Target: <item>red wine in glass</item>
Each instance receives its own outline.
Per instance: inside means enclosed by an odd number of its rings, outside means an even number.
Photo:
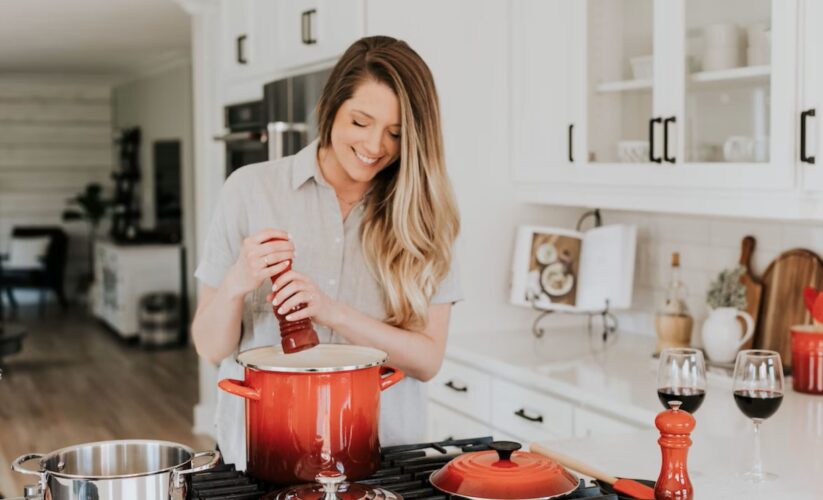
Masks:
[[[754,441],[753,460],[751,469],[742,475],[743,479],[750,482],[759,482],[773,479],[777,476],[764,470],[762,459],[760,437],[760,426],[763,421],[776,413],[783,399],[783,377],[782,362],[778,352],[767,350],[745,350],[738,353],[735,366],[733,384],[733,394],[736,405],[746,416],[752,420],[754,429]]]
[[[701,405],[705,397],[705,390],[700,388],[686,387],[664,387],[658,389],[657,393],[660,401],[666,408],[669,408],[669,401],[677,400],[682,402],[680,409],[689,413],[694,413]]]
[[[784,396],[779,392],[767,390],[738,390],[734,392],[734,399],[739,409],[749,418],[763,420],[769,418],[777,411],[781,404]]]

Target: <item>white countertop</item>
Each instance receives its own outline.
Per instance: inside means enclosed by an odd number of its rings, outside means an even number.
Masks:
[[[656,479],[660,466],[660,455],[654,418],[662,409],[656,395],[656,361],[651,357],[656,339],[650,337],[620,333],[613,344],[604,349],[598,339],[590,343],[586,331],[564,329],[548,333],[541,339],[536,339],[528,332],[451,337],[447,349],[447,358],[478,367],[497,375],[637,424],[647,425],[650,430],[632,434],[569,440],[543,444],[589,463],[616,476]],[[698,499],[823,499],[823,397],[796,393],[791,390],[791,379],[787,379],[784,400],[778,412],[761,426],[764,467],[780,476],[777,480],[753,486],[733,476],[750,466],[753,440],[752,423],[737,409],[732,396],[730,375],[709,373],[706,400],[695,415],[697,426],[692,435],[693,444],[689,452],[689,473]]]

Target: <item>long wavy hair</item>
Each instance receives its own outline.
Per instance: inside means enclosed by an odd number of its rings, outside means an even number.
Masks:
[[[438,97],[431,72],[420,56],[404,42],[387,36],[374,36],[360,39],[350,46],[333,69],[318,104],[319,148],[331,146],[332,124],[341,105],[352,96],[360,84],[370,80],[387,85],[397,96],[400,107],[401,130],[399,159],[376,175],[364,202],[364,216],[360,230],[361,243],[368,265],[383,288],[388,323],[407,329],[425,328],[429,303],[439,283],[449,271],[453,253],[453,245],[459,230],[459,214],[451,185],[445,169]]]

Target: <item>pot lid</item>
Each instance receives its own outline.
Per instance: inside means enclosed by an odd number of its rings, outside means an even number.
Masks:
[[[384,489],[362,484],[345,482],[346,476],[336,471],[321,471],[316,477],[316,483],[297,485],[266,496],[263,500],[285,500],[290,499],[333,500],[337,499],[344,500],[377,499],[396,500],[402,500],[402,496]]]
[[[237,362],[242,366],[256,370],[280,372],[329,372],[350,371],[382,365],[388,357],[386,353],[375,348],[345,344],[321,344],[312,348],[289,354],[285,353],[280,345],[261,347],[248,350],[237,355]]]
[[[507,441],[497,441],[490,444],[492,450],[461,454],[430,476],[430,483],[440,490],[453,495],[476,499],[528,499],[549,498],[567,494],[575,490],[579,484],[578,478],[551,459],[535,453],[517,451],[522,447],[519,443]]]

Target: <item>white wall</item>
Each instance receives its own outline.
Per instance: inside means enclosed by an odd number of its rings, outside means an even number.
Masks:
[[[740,260],[741,240],[748,235],[755,237],[756,244],[752,259],[752,272],[757,277],[761,276],[770,262],[782,252],[794,248],[805,248],[823,256],[823,225],[810,223],[790,223],[774,221],[713,217],[687,216],[621,211],[603,211],[604,223],[631,223],[639,225],[635,276],[633,314],[621,319],[626,328],[641,334],[654,335],[652,314],[662,304],[669,275],[671,253],[676,251],[680,253],[682,278],[689,292],[688,304],[695,321],[692,341],[699,345],[700,326],[707,315],[705,298],[708,287],[721,270],[735,267]]]
[[[113,125],[115,129],[138,126],[141,130],[141,141],[139,159],[142,176],[139,185],[142,212],[141,227],[148,229],[155,227],[154,186],[154,169],[153,146],[155,141],[179,140],[181,145],[181,177],[183,216],[183,243],[189,251],[187,259],[189,290],[194,286],[193,273],[195,261],[192,251],[195,239],[193,149],[193,119],[191,65],[186,61],[170,68],[114,87],[112,92],[113,112]],[[190,297],[193,301],[193,292]]]
[[[66,291],[70,298],[76,289],[75,279],[88,269],[87,225],[82,222],[62,223],[62,212],[67,207],[66,200],[82,191],[89,182],[107,183],[112,166],[110,86],[93,78],[46,76],[5,75],[0,77],[0,253],[5,253],[12,228],[18,225],[63,225],[69,234],[69,257],[66,276]],[[32,299],[22,292],[19,297],[24,301]]]

